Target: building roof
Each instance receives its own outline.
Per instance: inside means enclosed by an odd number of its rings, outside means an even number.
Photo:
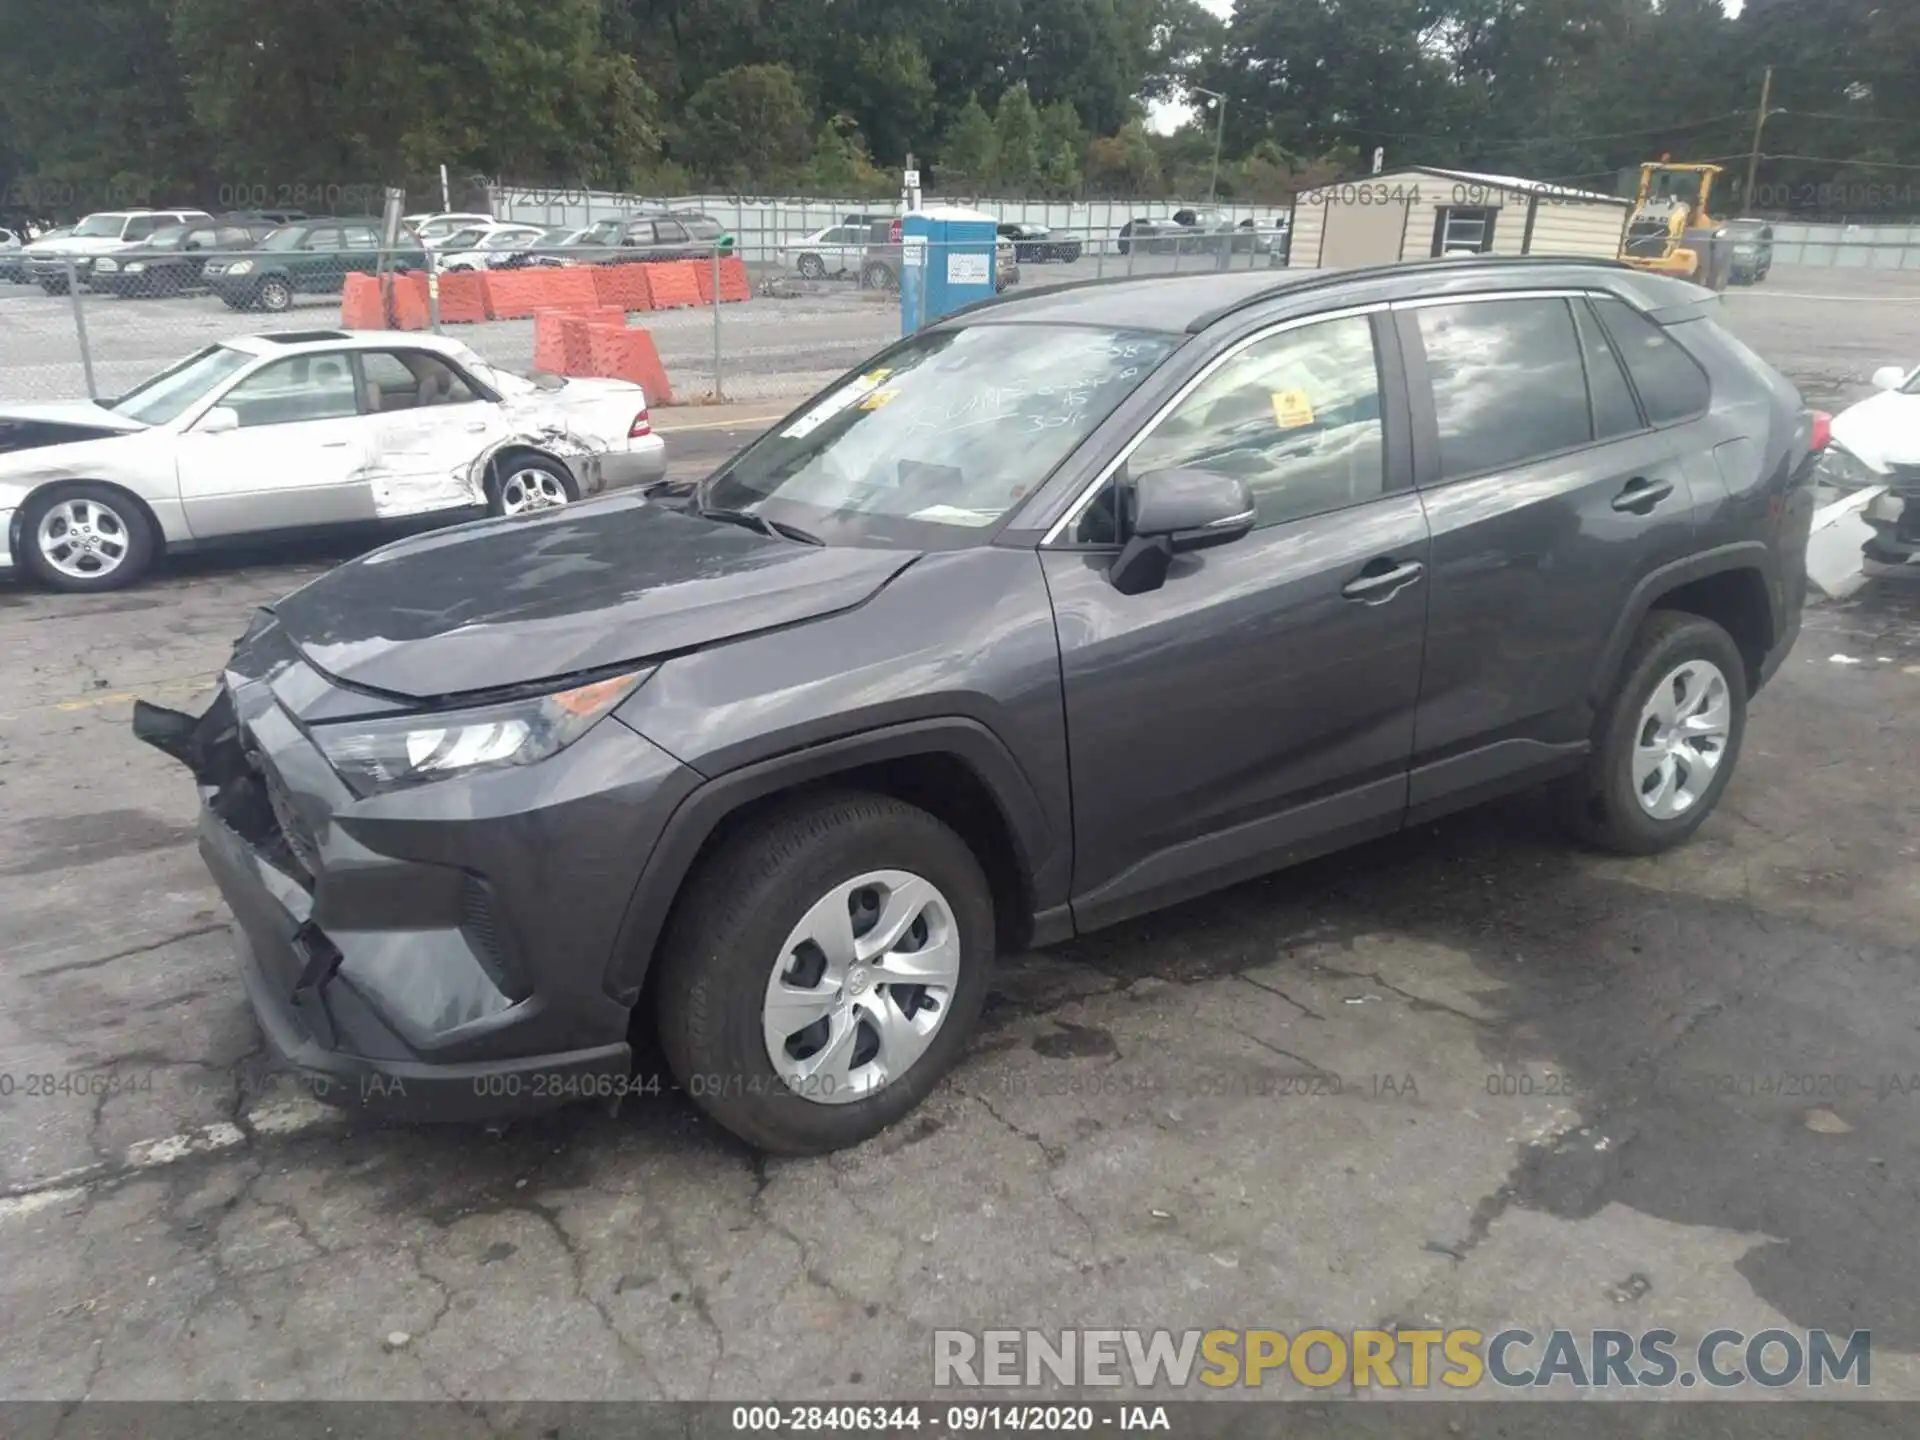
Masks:
[[[1317,190],[1339,189],[1342,185],[1385,182],[1402,175],[1427,175],[1471,185],[1589,203],[1601,203],[1630,208],[1633,202],[1626,198],[1550,182],[1518,177],[1426,166],[1405,166],[1379,174],[1330,186],[1317,187]]]

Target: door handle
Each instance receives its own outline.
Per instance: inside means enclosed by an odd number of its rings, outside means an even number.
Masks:
[[[1417,561],[1397,562],[1384,558],[1371,562],[1353,579],[1344,586],[1341,593],[1345,598],[1371,604],[1383,603],[1422,577],[1425,567]]]
[[[485,422],[469,423],[464,428],[469,433],[483,433],[489,428]]]
[[[347,441],[337,441],[335,442],[323,442],[316,447],[325,449],[348,448],[351,442]]]
[[[1674,493],[1673,483],[1664,480],[1650,481],[1642,477],[1635,477],[1611,503],[1612,509],[1619,512],[1645,515]]]

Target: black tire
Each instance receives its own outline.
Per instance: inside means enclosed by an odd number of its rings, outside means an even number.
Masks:
[[[54,485],[35,492],[21,512],[20,558],[24,568],[45,587],[71,593],[97,593],[122,588],[135,582],[149,569],[154,555],[156,536],[145,512],[124,493],[100,483],[74,482]],[[106,511],[112,518],[111,524],[100,527],[102,535],[120,534],[124,539],[124,553],[111,569],[93,576],[71,574],[57,567],[41,546],[39,532],[42,520],[58,506],[76,501],[88,501]]]
[[[898,278],[890,267],[877,262],[868,266],[862,274],[862,286],[866,289],[891,292],[898,289]]]
[[[1584,769],[1565,784],[1561,795],[1565,820],[1578,837],[1595,846],[1621,854],[1650,856],[1688,840],[1715,808],[1736,768],[1744,735],[1748,694],[1746,661],[1730,635],[1714,621],[1682,612],[1656,610],[1641,624],[1622,664],[1621,679],[1597,719],[1591,751]],[[1642,714],[1657,687],[1689,660],[1705,660],[1718,669],[1727,687],[1730,714],[1725,742],[1710,784],[1687,809],[1672,818],[1657,818],[1642,807],[1633,777],[1633,761]]]
[[[580,497],[577,482],[566,466],[547,457],[522,453],[500,457],[491,465],[486,487],[488,512],[495,517],[537,513],[577,502]],[[552,500],[528,509],[509,509],[511,486],[524,488],[526,483],[521,477],[539,474],[547,478],[543,489],[550,495],[555,488],[565,496],[565,500]]]
[[[800,257],[797,266],[798,275],[810,281],[817,281],[825,278],[827,272],[824,262],[819,255],[808,253]]]
[[[703,1111],[750,1145],[779,1154],[817,1154],[861,1143],[918,1106],[964,1052],[988,988],[993,955],[994,910],[991,892],[977,859],[957,834],[927,812],[885,795],[841,791],[796,801],[741,830],[699,868],[677,902],[662,942],[658,1014],[661,1044],[673,1073]],[[907,870],[930,881],[948,902],[959,934],[960,966],[946,1018],[926,1049],[905,1073],[872,1094],[848,1103],[826,1104],[790,1089],[773,1068],[762,1029],[763,1004],[780,948],[803,915],[836,885],[880,868]]]
[[[68,289],[67,282],[63,279],[50,279],[37,282],[44,293],[50,297],[56,297],[65,295]]]
[[[261,280],[255,291],[255,304],[261,309],[271,313],[283,313],[293,308],[294,294],[291,282],[281,276],[268,276]]]

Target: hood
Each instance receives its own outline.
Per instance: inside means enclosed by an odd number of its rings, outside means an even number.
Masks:
[[[27,253],[37,255],[96,254],[128,248],[131,243],[116,237],[68,237],[36,241],[25,247]]]
[[[1850,453],[1877,470],[1884,471],[1894,466],[1920,466],[1920,396],[1884,391],[1842,412],[1832,422],[1833,438]]]
[[[117,438],[147,429],[143,425],[88,402],[13,403],[0,408],[0,458],[27,452]],[[46,457],[36,456],[32,464],[41,464]]]
[[[141,422],[119,414],[93,402],[81,400],[34,402],[0,402],[0,423],[20,421],[79,426],[118,433],[132,433],[148,428]]]
[[[575,505],[546,515],[476,522],[394,543],[341,566],[272,606],[288,636],[313,666],[346,684],[422,700],[515,686],[653,658],[828,615],[863,603],[919,556],[917,551],[809,546],[681,513],[630,494]]]

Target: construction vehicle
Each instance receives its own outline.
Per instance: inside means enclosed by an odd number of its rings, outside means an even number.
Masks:
[[[1731,246],[1716,243],[1720,227],[1710,211],[1712,187],[1723,167],[1713,164],[1679,164],[1664,156],[1660,161],[1641,164],[1634,206],[1627,224],[1620,259],[1637,268],[1690,280],[1717,290],[1727,288]]]

